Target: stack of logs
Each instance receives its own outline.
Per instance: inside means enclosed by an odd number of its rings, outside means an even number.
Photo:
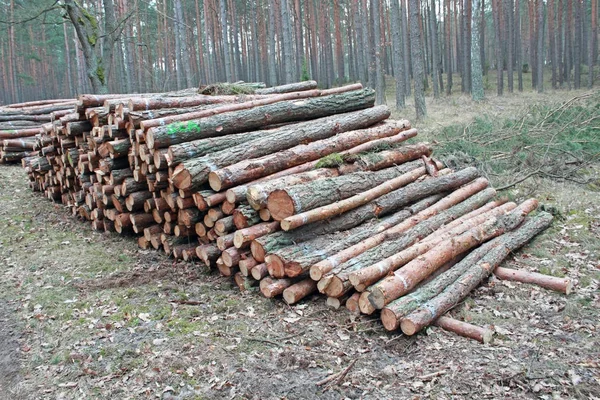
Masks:
[[[38,139],[35,137],[42,133],[43,125],[72,112],[76,102],[74,99],[64,99],[60,100],[50,100],[36,101],[7,105],[0,108],[0,163],[6,163],[17,162],[26,157],[40,155],[35,149]]]
[[[249,95],[193,95],[187,91],[171,94],[80,96],[75,111],[53,122],[39,139],[41,155],[23,159],[33,188],[70,207],[74,214],[92,222],[93,229],[137,234],[139,247],[161,249],[178,259],[196,260],[233,278],[242,291],[258,286],[264,297],[281,296],[290,305],[315,292],[324,293],[331,307],[345,306],[354,313],[372,314],[379,310],[385,328],[411,334],[432,323],[482,341],[489,339],[488,331],[442,316],[492,272],[501,278],[533,282],[568,293],[571,281],[497,267],[502,260],[551,224],[552,216],[543,212],[528,216],[538,205],[533,198],[518,205],[499,198],[475,167],[452,172],[432,157],[429,143],[402,144],[417,134],[407,120],[390,120],[387,106],[374,106],[374,91],[355,85],[320,91],[314,81],[256,90]]]

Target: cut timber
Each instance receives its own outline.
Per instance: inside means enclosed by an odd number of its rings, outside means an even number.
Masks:
[[[318,96],[325,96],[358,90],[362,89],[362,85],[348,85],[342,87],[320,91],[314,90],[283,94],[275,96],[244,96],[239,98],[235,104],[222,104],[221,107],[208,107],[204,110],[199,110],[184,114],[164,117],[140,122],[140,126],[145,130],[155,127],[159,127],[174,123],[205,118],[212,115],[244,110],[255,107],[268,105],[286,100],[298,100]]]
[[[434,194],[440,193],[466,183],[476,178],[479,174],[475,168],[467,168],[456,173],[415,183],[385,195],[360,207],[354,209],[328,221],[319,221],[302,227],[290,232],[278,232],[253,241],[251,247],[254,258],[261,262],[265,260],[265,255],[278,248],[308,240],[316,236],[346,230],[359,225],[365,221],[392,213],[409,204]]]
[[[358,304],[361,294],[357,292],[355,292],[348,298],[345,304],[346,307],[350,313],[356,315],[360,315],[360,309]]]
[[[450,240],[484,223],[493,223],[498,218],[510,212],[516,207],[515,203],[510,202],[479,215],[469,219],[459,218],[463,223],[449,230],[442,227],[424,238],[420,235],[425,232],[421,229],[427,227],[426,223],[421,226],[416,227],[406,234],[405,238],[417,237],[411,243],[392,255],[389,255],[390,247],[384,245],[387,251],[381,253],[381,257],[371,265],[356,272],[350,275],[350,281],[358,291],[362,291],[366,286],[375,282],[427,252],[433,249],[446,240]],[[405,241],[402,245],[406,245]]]
[[[406,220],[404,224],[393,228],[388,231],[380,233],[330,256],[311,267],[310,274],[313,279],[318,280],[326,273],[330,272],[334,268],[383,242],[392,234],[405,231],[416,224],[441,212],[465,200],[471,196],[485,189],[488,185],[488,181],[484,178],[479,178],[474,181],[454,191],[449,195],[422,210],[418,210],[412,218]]]
[[[253,279],[249,279],[243,275],[239,272],[234,275],[234,281],[238,287],[242,292],[248,290],[250,290],[258,286],[259,282]]]
[[[279,222],[265,222],[244,229],[240,229],[235,232],[234,235],[233,243],[236,248],[241,248],[250,243],[254,240],[258,238],[269,234],[279,230]]]
[[[532,272],[501,267],[497,267],[494,271],[494,275],[499,279],[534,284],[544,288],[557,291],[568,295],[571,293],[573,286],[571,278],[563,278]]]
[[[335,114],[353,111],[373,106],[374,102],[374,91],[367,89],[323,97],[304,99],[294,101],[284,101],[229,113],[219,114],[204,118],[160,126],[149,129],[146,133],[146,143],[150,149],[159,148],[165,148],[171,145],[205,138],[252,130],[270,125],[294,121],[317,118]]]
[[[431,153],[431,148],[424,144],[406,146],[406,158],[401,165],[388,168],[373,172],[369,171],[352,173],[336,177],[320,179],[306,183],[292,186],[273,191],[269,196],[267,206],[273,218],[279,221],[296,214],[336,202],[366,191],[409,172],[424,165],[422,161],[406,162],[412,159],[418,159],[422,153]],[[422,175],[427,171],[423,170]]]
[[[443,329],[457,334],[461,336],[479,341],[480,343],[487,344],[491,343],[493,338],[494,333],[491,329],[479,327],[469,323],[457,320],[456,319],[444,316],[441,316],[433,323],[437,326]]]
[[[253,267],[250,272],[253,278],[257,280],[260,280],[268,276],[268,269],[265,263],[261,263]]]
[[[240,273],[244,276],[250,276],[250,272],[253,267],[257,265],[259,263],[250,256],[248,258],[240,260],[238,264],[239,270],[240,268]]]
[[[295,304],[302,299],[312,293],[316,292],[317,287],[317,282],[316,282],[309,278],[307,278],[288,287],[283,291],[283,297],[285,302],[289,305]]]
[[[433,272],[445,263],[485,241],[498,236],[517,227],[531,211],[537,208],[538,202],[534,199],[528,199],[511,212],[499,218],[491,220],[477,227],[471,229],[457,237],[445,240],[440,243],[433,249],[407,264],[391,276],[384,279],[371,288],[370,301],[376,308],[380,309],[395,299],[405,294]]]
[[[208,179],[211,187],[215,190],[222,190],[232,186],[251,181],[288,168],[309,162],[330,154],[346,150],[372,140],[393,136],[405,129],[406,122],[386,121],[381,124],[367,129],[361,129],[353,131],[341,127],[336,128],[337,132],[342,132],[334,136],[306,144],[298,144],[291,148],[287,147],[281,151],[268,153],[264,157],[250,159],[210,172]],[[364,128],[382,120],[389,111],[384,105],[360,112],[369,115],[369,122],[365,117],[351,129]],[[405,135],[413,135],[410,129]],[[357,116],[358,112],[345,115],[352,115]],[[321,129],[326,127],[322,124]]]
[[[255,225],[261,221],[256,210],[247,205],[242,205],[235,209],[233,213],[233,220],[234,224],[238,230],[246,228]]]
[[[241,160],[254,160],[258,157],[262,160],[269,155],[290,148],[294,148],[302,143],[317,141],[321,143],[323,139],[329,138],[337,133],[365,128],[385,119],[389,116],[390,111],[386,106],[370,108],[354,112],[339,114],[296,124],[288,125],[268,131],[264,131],[261,138],[217,152],[200,157],[187,160],[175,168],[172,178],[174,185],[181,189],[196,187],[206,182],[211,172],[227,166],[238,165]],[[289,164],[257,176],[252,176],[249,180],[253,180],[277,171],[319,158],[314,152],[312,158],[305,160],[290,161]],[[369,139],[375,139],[382,136],[388,136],[393,132],[387,131],[374,133]],[[213,190],[219,191],[225,188],[222,185]],[[355,143],[363,143],[369,138],[364,138]],[[344,149],[353,146],[348,144]],[[337,152],[337,147],[332,150]],[[363,131],[361,136],[365,136]],[[226,187],[234,186],[231,184]]]
[[[313,265],[328,255],[333,254],[363,240],[373,236],[390,228],[409,218],[416,213],[426,208],[441,197],[435,196],[420,201],[395,213],[380,219],[374,219],[363,224],[345,231],[319,236],[307,241],[272,251],[271,256],[277,256],[285,266],[285,271],[286,275],[292,277],[297,276],[307,271]]]
[[[282,294],[285,289],[291,286],[295,282],[291,279],[273,279],[269,277],[264,277],[260,282],[260,290],[263,295],[268,298],[272,298],[281,294]]]
[[[282,229],[286,231],[291,230],[310,223],[323,220],[341,214],[379,198],[387,194],[391,195],[401,193],[407,198],[404,204],[408,203],[441,191],[460,186],[465,183],[464,179],[465,175],[469,181],[475,178],[479,174],[475,168],[467,168],[461,171],[449,175],[428,179],[421,182],[417,182],[406,185],[427,172],[424,166],[412,172],[388,181],[367,191],[338,202],[286,218],[281,223]],[[416,172],[420,174],[415,176]]]
[[[544,211],[536,216],[527,220],[523,225],[513,231],[494,239],[498,244],[482,258],[465,272],[441,293],[425,303],[402,319],[400,326],[403,332],[408,335],[412,335],[430,324],[457,304],[481,283],[511,252],[527,243],[538,233],[549,227],[552,222],[552,216]]]
[[[280,178],[313,170],[319,165],[320,160],[315,160],[282,170],[255,180],[247,184],[243,184],[227,190],[226,195],[231,198],[230,202],[241,202],[246,198],[248,186]],[[408,130],[397,134],[393,136],[369,141],[361,144],[339,153],[342,158],[351,156],[355,156],[360,153],[374,151],[382,147],[393,146],[410,138],[416,136],[416,130]],[[383,167],[390,166],[385,163]]]

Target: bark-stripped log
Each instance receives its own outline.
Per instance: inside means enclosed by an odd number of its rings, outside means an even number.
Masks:
[[[484,344],[488,344],[492,342],[494,332],[491,329],[479,327],[469,323],[445,316],[441,316],[433,323],[437,326],[443,329],[457,334],[464,337],[476,340]]]
[[[531,240],[534,236],[548,227],[552,222],[552,216],[545,212],[541,212],[535,217],[529,219],[520,227],[513,231],[494,239],[498,244],[483,257],[469,268],[440,294],[428,301],[401,320],[400,326],[404,334],[412,335],[431,323],[457,304],[479,285],[483,279],[489,276],[498,265],[514,250],[519,248]]]

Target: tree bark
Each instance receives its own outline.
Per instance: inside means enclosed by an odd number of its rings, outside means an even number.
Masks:
[[[409,17],[410,31],[411,55],[413,65],[414,87],[414,98],[417,120],[421,119],[426,116],[427,112],[424,94],[424,83],[425,75],[423,61],[423,50],[419,25],[420,18],[419,5],[419,0],[409,0],[409,9],[410,19]]]
[[[475,101],[483,100],[484,96],[483,82],[482,61],[480,58],[481,55],[479,47],[485,45],[479,42],[479,31],[480,27],[478,23],[482,20],[479,17],[479,0],[474,0],[475,4],[473,14],[474,17],[472,27],[472,43],[471,52],[472,50],[471,58],[472,64],[471,68],[472,72],[471,92],[472,98]]]
[[[400,7],[398,1],[400,0],[391,0],[391,14],[390,18],[391,22],[391,26],[393,66],[394,77],[396,82],[396,110],[402,110],[405,106],[405,85],[410,83],[405,82],[404,61],[405,54],[403,52],[403,40],[407,40],[406,37],[402,38]]]
[[[337,135],[315,141],[306,145],[299,144],[288,136],[283,143],[275,143],[275,137],[271,137],[271,151],[267,151],[265,146],[261,152],[256,152],[253,156],[237,158],[244,160],[220,169],[214,170],[208,174],[208,180],[212,189],[219,191],[243,183],[255,180],[264,176],[315,160],[322,156],[351,148],[371,140],[394,136],[396,132],[394,127],[390,128],[389,125],[365,128],[386,118],[385,114],[389,115],[389,111],[384,105],[372,109],[372,113],[360,113],[346,114],[347,117],[362,117],[353,128],[364,128],[348,132],[340,122],[334,129],[344,132]],[[329,121],[322,121],[321,126],[314,129],[323,129],[330,128],[325,123]],[[298,144],[294,147],[285,149],[291,144]],[[249,158],[257,156],[261,158]],[[279,144],[279,148],[274,147]]]

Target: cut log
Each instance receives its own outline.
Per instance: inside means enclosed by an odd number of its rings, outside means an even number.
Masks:
[[[383,251],[379,260],[367,267],[353,273],[349,277],[350,281],[358,291],[364,291],[365,287],[375,282],[420,256],[433,249],[445,240],[449,240],[462,234],[484,223],[490,223],[494,221],[498,218],[512,211],[517,205],[511,202],[469,219],[459,218],[464,222],[450,230],[446,230],[444,226],[424,238],[420,235],[425,231],[421,230],[428,225],[425,222],[423,227],[419,226],[407,233],[406,237],[417,234],[417,240],[413,240],[410,245],[403,248],[394,254],[389,255],[389,252],[393,246],[383,246],[387,251]],[[418,239],[423,239],[416,243]]]
[[[149,129],[146,133],[146,142],[149,148],[164,148],[174,144],[211,137],[252,130],[270,125],[307,119],[313,119],[335,114],[357,110],[373,106],[374,102],[374,91],[366,89],[335,95],[298,100],[299,101],[284,101],[230,113],[218,114],[213,116],[185,122],[179,122]],[[147,126],[142,122],[143,127]]]
[[[262,263],[265,259],[265,255],[279,248],[308,240],[315,236],[346,230],[359,225],[368,220],[389,214],[406,205],[434,194],[446,191],[469,182],[478,176],[476,168],[467,168],[456,173],[415,183],[387,194],[377,199],[328,221],[319,221],[289,232],[278,232],[253,241],[251,247],[253,257]]]
[[[282,151],[266,153],[263,157],[250,159],[210,172],[208,179],[211,187],[215,190],[222,190],[238,184],[248,182],[291,167],[315,160],[327,155],[349,149],[366,142],[384,137],[394,136],[405,128],[405,122],[387,121],[371,128],[344,132],[345,129],[338,129],[339,134],[335,136],[316,141],[308,144],[300,144]],[[362,112],[366,114],[373,114],[384,113],[367,121],[366,116],[362,119],[363,127],[370,126],[378,120],[385,119],[384,115],[388,112],[386,107],[379,106]],[[408,136],[413,134],[410,130],[405,132]],[[326,127],[322,124],[321,128]]]
[[[267,203],[267,207],[275,220],[280,221],[293,215],[301,213],[355,196],[359,193],[364,197],[366,191],[383,184],[388,183],[402,175],[409,174],[408,181],[404,180],[405,184],[413,181],[426,173],[425,169],[419,169],[424,164],[419,160],[374,172],[369,171],[357,172],[342,176],[322,179],[273,191],[269,196]],[[429,146],[416,146],[421,148],[414,153],[430,152]],[[392,183],[389,187],[389,191],[397,189]],[[367,202],[373,199],[367,195],[363,201]],[[414,158],[420,158],[416,153]],[[357,206],[363,204],[357,203]]]
[[[234,275],[234,281],[238,287],[242,292],[253,289],[254,288],[259,285],[259,282],[253,279],[249,279],[241,274],[240,272],[239,272]]]
[[[373,236],[390,228],[409,218],[414,214],[424,209],[440,198],[440,196],[436,196],[432,198],[427,198],[382,219],[375,219],[353,228],[345,231],[319,236],[307,241],[272,251],[269,256],[275,256],[280,259],[285,268],[285,272],[287,276],[294,277],[306,272],[313,265],[328,255],[333,254],[354,244]]]
[[[260,221],[258,214],[254,209],[247,205],[243,205],[234,210],[233,215],[233,221],[235,226],[239,230],[258,224]]]
[[[260,280],[268,276],[268,269],[266,265],[267,264],[262,263],[253,267],[250,272],[253,278],[257,280]]]
[[[317,88],[317,82],[313,80],[306,81],[276,86],[268,88],[264,88],[256,89],[253,93],[260,95],[268,95],[285,93],[303,91],[312,90]],[[356,89],[359,89],[363,86],[361,85]]]
[[[355,292],[348,298],[345,304],[346,307],[350,313],[356,315],[360,315],[360,309],[358,303],[361,294],[357,292]]]
[[[541,212],[535,217],[529,219],[521,226],[514,231],[493,239],[499,243],[482,258],[463,273],[457,280],[447,287],[444,291],[421,306],[402,319],[400,326],[403,332],[408,335],[413,335],[424,327],[430,324],[457,304],[479,285],[483,279],[489,276],[498,265],[514,250],[524,245],[538,233],[549,227],[552,222],[552,216],[545,212]]]
[[[251,270],[254,266],[258,265],[258,263],[253,257],[249,256],[248,257],[248,258],[240,260],[238,264],[239,270],[240,268],[240,273],[244,276],[251,276],[250,274]]]
[[[279,230],[279,222],[265,222],[243,229],[237,230],[234,234],[234,238],[233,243],[236,248],[241,248],[248,245],[254,240],[258,238],[269,234]]]
[[[381,106],[353,112],[339,114],[301,123],[286,126],[269,131],[264,131],[262,138],[201,157],[187,160],[175,168],[172,179],[175,186],[179,188],[195,188],[207,181],[210,172],[232,165],[238,165],[241,160],[253,160],[257,157],[263,157],[283,150],[292,148],[306,142],[320,141],[338,133],[365,128],[385,119],[389,116],[389,108]],[[265,172],[248,180],[253,180],[277,171],[319,158],[317,154],[313,154],[312,158],[304,160],[300,158],[274,170]],[[387,130],[386,133],[373,134],[372,139],[382,136],[389,136],[391,131]],[[233,186],[231,183],[226,186],[211,186],[216,191]],[[362,143],[366,140],[362,139],[355,144]],[[240,183],[248,181],[243,179]],[[351,145],[342,149],[352,147]],[[338,151],[337,147],[333,151]]]
[[[196,252],[197,256],[209,267],[214,264],[221,254],[221,250],[214,244],[205,244],[207,245],[196,246]]]
[[[538,285],[544,288],[557,291],[567,295],[571,293],[573,287],[572,280],[568,278],[563,278],[527,271],[501,267],[497,267],[494,271],[494,275],[499,279],[513,281]]]
[[[407,264],[391,276],[384,279],[371,288],[370,301],[379,310],[397,298],[405,294],[438,268],[446,262],[469,250],[485,241],[498,236],[517,227],[531,211],[535,209],[538,204],[534,198],[524,202],[511,212],[497,219],[493,219],[458,236],[441,242],[433,249]]]
[[[309,278],[307,278],[288,287],[283,291],[283,297],[285,302],[289,305],[295,304],[302,299],[312,293],[316,292],[316,288],[317,282],[316,282]]]
[[[285,289],[291,286],[295,282],[291,279],[273,279],[268,277],[264,277],[260,282],[260,290],[263,295],[268,298],[272,298],[281,294],[282,294]]]
[[[235,230],[235,225],[233,221],[233,216],[228,216],[220,219],[215,222],[215,231],[218,235],[222,236]],[[238,247],[240,246],[235,246]]]
[[[404,223],[385,232],[378,233],[362,242],[356,244],[328,257],[314,265],[310,270],[310,274],[313,279],[318,280],[325,274],[330,272],[334,268],[351,259],[378,245],[390,237],[394,234],[404,232],[419,223],[465,200],[471,196],[485,189],[488,185],[487,179],[483,178],[479,178],[463,187],[456,190],[439,201],[422,210],[415,210],[416,214]],[[495,192],[489,191],[492,197]]]
[[[476,340],[484,344],[488,344],[492,342],[494,332],[490,329],[484,328],[465,322],[457,320],[456,319],[444,316],[441,316],[433,323],[437,326],[443,329],[457,334],[464,337]]]
[[[243,184],[227,190],[226,195],[231,198],[230,202],[242,202],[246,197],[248,187],[261,182],[265,182],[287,176],[306,172],[315,169],[322,160],[315,160],[286,169],[282,170],[255,180],[247,184]],[[361,144],[339,153],[341,158],[354,156],[360,153],[372,151],[382,147],[393,146],[410,138],[416,136],[416,130],[409,129],[409,130],[401,132],[393,136],[369,141]]]

